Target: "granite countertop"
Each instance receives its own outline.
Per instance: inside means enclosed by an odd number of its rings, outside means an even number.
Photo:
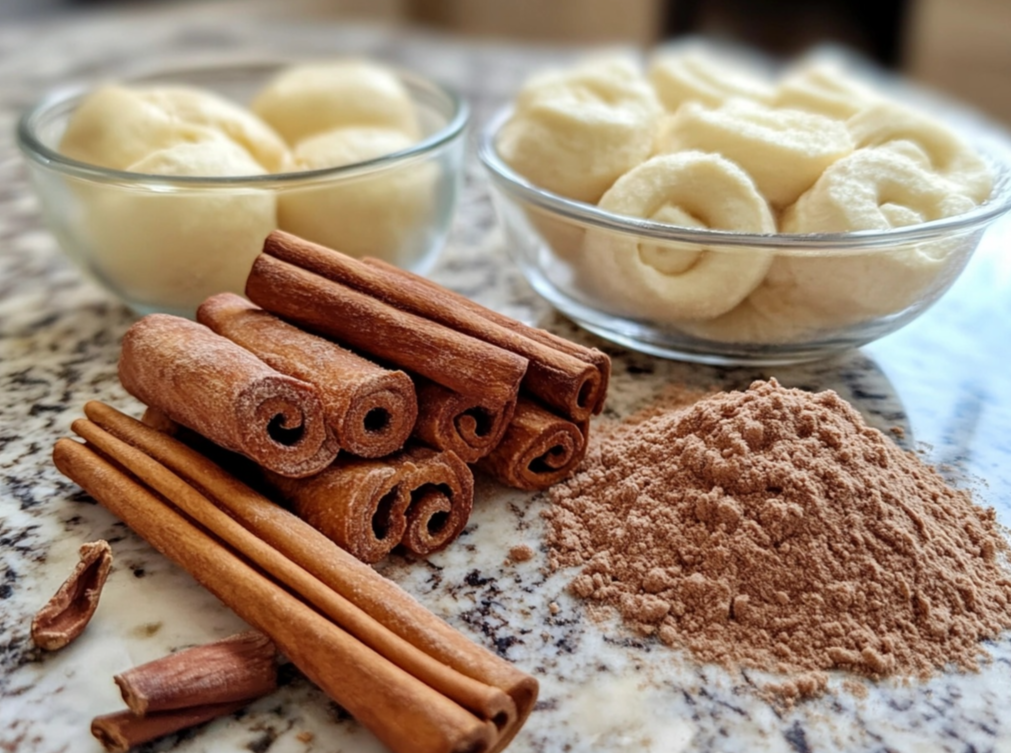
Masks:
[[[479,125],[529,71],[564,57],[559,51],[472,44],[370,27],[282,26],[209,14],[113,17],[0,29],[0,751],[99,751],[86,729],[92,716],[122,708],[112,674],[179,648],[225,636],[241,628],[239,620],[184,574],[56,473],[49,460],[51,446],[93,397],[134,412],[138,405],[120,389],[114,372],[119,339],[134,317],[70,266],[44,228],[10,137],[16,113],[46,88],[68,80],[111,75],[137,62],[173,61],[208,52],[297,51],[306,55],[347,52],[373,55],[419,69],[454,85],[470,99]],[[1011,635],[987,646],[994,660],[977,674],[942,674],[927,682],[869,684],[864,698],[841,689],[843,674],[832,675],[830,694],[785,711],[761,699],[755,674],[697,665],[686,655],[624,632],[616,622],[595,620],[564,589],[572,573],[546,574],[542,540],[544,499],[479,481],[473,519],[456,545],[420,564],[393,558],[381,569],[460,630],[536,675],[542,684],[539,706],[510,750],[527,751],[984,751],[1011,752]],[[438,281],[511,315],[604,348],[615,358],[609,417],[617,419],[640,408],[671,382],[742,389],[754,378],[774,376],[789,386],[837,390],[879,428],[901,427],[905,442],[996,509],[1003,524],[1011,524],[1011,254],[1011,217],[992,229],[962,278],[940,303],[904,330],[863,349],[819,364],[788,368],[720,369],[664,361],[605,345],[567,324],[533,293],[506,257],[478,164],[471,158],[455,228],[434,276]],[[277,693],[201,730],[164,740],[154,750],[284,752],[382,750],[373,737],[293,671]],[[70,571],[79,543],[100,538],[111,541],[117,560],[95,619],[77,643],[51,656],[34,650],[28,636],[30,617]],[[508,549],[525,542],[537,553],[532,561],[508,564]]]

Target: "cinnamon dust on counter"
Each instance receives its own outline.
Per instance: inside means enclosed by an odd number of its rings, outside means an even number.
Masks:
[[[986,655],[979,642],[1011,627],[1011,577],[1007,568],[1008,546],[1000,532],[993,509],[974,505],[968,493],[949,487],[934,470],[865,423],[857,411],[834,392],[811,393],[782,387],[775,380],[754,383],[747,391],[715,394],[683,409],[663,411],[602,435],[592,446],[579,473],[551,490],[547,522],[550,567],[582,567],[569,588],[578,596],[616,608],[634,631],[689,650],[700,661],[803,676],[783,690],[799,698],[824,690],[823,670],[842,668],[873,678],[891,675],[926,676],[948,665],[973,670]]]

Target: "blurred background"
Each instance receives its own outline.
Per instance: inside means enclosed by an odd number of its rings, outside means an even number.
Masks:
[[[183,2],[140,0],[0,0],[0,29],[21,19],[68,18],[76,14],[144,12],[155,8],[161,13],[174,7],[190,13],[197,6],[213,6],[217,16],[261,14],[293,20],[367,21],[384,24],[421,26],[471,37],[564,45],[619,44],[649,45],[685,34],[704,34],[746,44],[776,55],[791,56],[823,41],[845,45],[888,67],[958,98],[1011,125],[1011,0],[297,0],[190,0]]]

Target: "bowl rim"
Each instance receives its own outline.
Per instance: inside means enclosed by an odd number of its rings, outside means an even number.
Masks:
[[[594,205],[567,198],[537,186],[513,170],[499,155],[496,146],[497,134],[515,109],[511,104],[495,112],[482,129],[478,145],[478,156],[494,182],[514,197],[569,220],[603,229],[662,241],[724,246],[808,250],[812,248],[863,251],[869,248],[886,248],[902,243],[936,239],[941,235],[953,232],[981,229],[1011,209],[1011,152],[999,157],[996,146],[987,143],[983,136],[971,142],[994,172],[994,187],[989,198],[966,213],[923,223],[884,230],[805,234],[760,234],[696,228],[683,228],[663,223],[611,213]],[[1005,137],[1004,152],[1008,149]]]
[[[447,123],[434,133],[404,149],[367,160],[336,167],[242,176],[183,176],[143,173],[103,167],[70,158],[43,143],[36,134],[36,123],[54,108],[85,95],[96,88],[97,82],[72,84],[51,90],[33,103],[18,119],[16,133],[17,146],[25,157],[44,168],[78,178],[107,183],[136,185],[154,184],[160,187],[174,186],[209,189],[219,186],[234,188],[248,187],[260,189],[332,182],[336,179],[354,178],[419,161],[459,138],[469,124],[470,108],[466,100],[453,89],[435,80],[381,60],[381,65],[391,70],[410,88],[426,91],[444,99],[450,106],[451,113]],[[276,58],[251,60],[226,58],[221,60],[142,69],[107,82],[130,85],[174,76],[248,71],[252,68],[270,69],[279,72],[288,66],[323,62],[327,59],[296,59]],[[351,59],[351,55],[331,59]]]

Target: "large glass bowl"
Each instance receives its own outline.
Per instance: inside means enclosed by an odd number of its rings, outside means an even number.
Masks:
[[[281,204],[319,207],[312,218],[322,235],[346,239],[362,248],[340,248],[349,253],[376,256],[421,274],[432,266],[448,232],[460,188],[468,108],[456,94],[425,78],[406,71],[396,71],[415,105],[423,138],[406,149],[368,161],[335,168],[242,177],[171,177],[112,170],[76,161],[59,153],[58,146],[71,115],[88,91],[83,86],[49,94],[22,116],[16,133],[46,222],[64,252],[92,277],[139,313],[166,312],[191,317],[203,298],[227,288],[241,293],[246,274],[267,233],[278,225]],[[229,62],[159,71],[118,81],[127,85],[183,85],[204,88],[244,105],[289,62]]]
[[[907,324],[934,303],[959,276],[988,226],[1011,207],[1011,162],[999,139],[975,145],[994,171],[994,187],[987,201],[966,214],[922,224],[883,231],[803,235],[756,235],[679,227],[612,214],[592,205],[570,200],[537,187],[511,169],[495,150],[498,131],[511,114],[509,107],[496,115],[483,132],[478,153],[491,179],[492,197],[505,233],[507,249],[535,290],[565,315],[592,332],[627,347],[663,357],[707,363],[775,365],[816,359],[873,341]],[[730,312],[708,319],[690,318],[676,300],[664,303],[635,298],[635,291],[621,290],[620,269],[599,263],[601,258],[621,258],[621,254],[649,254],[654,260],[669,252],[691,264],[709,254],[716,254],[712,267],[725,269],[770,256],[778,285],[764,282]],[[704,284],[719,285],[719,278],[709,278]]]

